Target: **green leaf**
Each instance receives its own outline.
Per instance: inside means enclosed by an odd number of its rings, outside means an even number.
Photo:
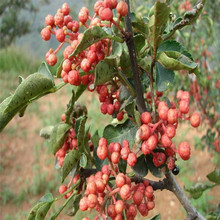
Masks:
[[[53,84],[54,85],[55,85],[53,77],[50,71],[46,62],[45,61],[43,62],[42,63],[38,69],[38,73],[40,73],[47,77],[49,79],[50,79]]]
[[[55,125],[50,136],[50,140],[49,145],[50,143],[50,148],[51,152],[55,155],[57,151],[61,148],[64,143],[67,136],[69,130],[72,126],[68,124],[64,123],[60,123],[56,125]]]
[[[37,203],[30,211],[27,217],[27,220],[35,220],[35,217],[39,208],[46,204],[48,202],[40,202],[42,203]]]
[[[183,46],[178,42],[174,40],[166,40],[168,41],[164,41],[159,47],[157,51],[158,53],[162,52],[171,51],[175,51],[180,53],[186,56],[192,60],[193,60],[192,55],[186,50],[184,46]]]
[[[196,183],[196,184],[190,187],[184,187],[184,190],[188,192],[189,192],[193,199],[197,199],[201,197],[204,191],[213,187],[214,186],[208,183]]]
[[[123,85],[120,86],[119,95],[119,99],[121,103],[122,103],[130,97],[130,93],[127,88]]]
[[[18,86],[9,103],[5,110],[7,112],[11,112],[19,108],[21,109],[22,108],[30,102],[37,96],[42,96],[43,94],[53,92],[54,82],[49,78],[43,74],[41,73],[34,73],[29,76]]]
[[[122,70],[122,71],[126,77],[127,76],[129,78],[131,78],[133,76],[133,72],[132,71],[130,57],[128,51],[128,50],[125,44],[123,44],[123,49],[122,54],[120,58],[120,64],[119,64]]]
[[[126,103],[124,104],[126,104],[124,108],[128,115],[132,117],[136,117],[135,116],[136,103],[135,100],[132,98],[131,100],[130,98],[126,100],[127,101],[122,104]]]
[[[126,120],[123,124],[119,124],[115,126],[110,124],[111,125],[106,126],[103,133],[104,138],[106,138],[110,144],[112,142],[117,142],[122,143],[122,142],[125,138],[129,143],[132,148],[135,141],[135,136],[138,129],[138,126],[134,125],[130,120]]]
[[[137,158],[137,164],[136,162],[135,166],[132,167],[132,169],[135,173],[135,174],[139,176],[144,177],[146,176],[148,172],[148,168],[145,158],[146,157],[142,154],[141,156]]]
[[[122,44],[117,42],[113,41],[112,46],[111,56],[113,56],[120,57],[122,54],[123,49]]]
[[[137,51],[138,55],[141,50],[145,45],[145,37],[144,39],[143,35],[139,34],[137,35],[135,35],[134,38],[134,42],[136,53]]]
[[[107,164],[108,164],[108,160],[107,159],[103,160],[99,159],[99,157],[97,155],[97,147],[95,147],[93,153],[94,160],[95,166],[98,171],[101,171],[102,167]]]
[[[3,129],[9,122],[17,113],[19,110],[19,108],[13,109],[15,110],[8,112],[10,111],[5,111],[6,108],[10,102],[12,98],[12,96],[7,97],[4,101],[3,99],[3,101],[0,105],[0,131],[4,130]]]
[[[169,70],[188,70],[188,71],[197,73],[198,71],[198,64],[192,61],[191,59],[184,55],[178,52],[174,51],[168,51],[164,52],[158,53],[157,60],[163,67]]]
[[[156,82],[157,90],[160,91],[166,91],[173,83],[175,76],[174,72],[170,70],[165,69],[161,64],[157,62],[156,65]]]
[[[210,181],[215,183],[220,184],[220,170],[215,169],[214,171],[207,175],[207,177]]]
[[[131,18],[133,30],[134,32],[144,34],[142,35],[147,36],[148,34],[148,29],[147,25],[149,20],[147,17],[143,17],[135,15],[136,14],[132,12],[131,14]]]
[[[80,158],[80,167],[85,168],[87,165],[87,157],[83,152]]]
[[[100,138],[98,133],[98,129],[93,136],[92,134],[91,140],[95,148],[96,146],[97,148],[98,144]]]
[[[127,161],[126,161],[122,159],[120,159],[118,164],[119,172],[121,172],[125,174],[126,174],[127,165]]]
[[[57,78],[61,78],[61,73],[63,68],[62,67],[63,61],[65,60],[62,60],[62,63],[61,61],[58,67],[56,72],[56,76]]]
[[[50,193],[48,193],[46,194],[40,198],[39,203],[42,202],[53,202],[54,200],[54,198],[52,194]]]
[[[149,30],[150,31],[148,41],[149,39],[150,44],[154,49],[154,53],[156,54],[157,49],[161,40],[162,40],[162,35],[166,27],[170,12],[170,7],[165,3],[158,1],[157,0],[154,6],[154,15],[151,16],[148,24]]]
[[[146,161],[149,171],[156,177],[160,177],[158,178],[162,177],[162,175],[160,169],[161,168],[156,167],[153,162],[153,159],[151,155],[147,155],[146,157]]]
[[[75,196],[73,202],[73,206],[72,204],[73,208],[70,213],[67,214],[70,216],[75,216],[77,212],[79,209],[79,203],[82,197],[82,194],[79,194]]]
[[[161,215],[159,214],[157,215],[156,215],[149,220],[161,220]]]
[[[61,181],[63,182],[67,176],[71,171],[74,167],[76,164],[77,166],[80,158],[80,152],[77,150],[73,150],[71,151],[67,154],[66,154],[63,164],[61,171],[61,179],[62,179]]]
[[[77,88],[75,92],[75,97],[74,101],[77,101],[84,91],[86,90],[87,86],[82,84],[79,86],[77,86]]]
[[[95,86],[103,84],[113,79],[114,75],[118,72],[117,67],[116,57],[106,57],[105,59],[101,61],[96,65],[95,72],[95,80],[94,82]]]
[[[82,120],[80,121],[79,128],[77,134],[77,146],[80,152],[84,152],[85,150],[84,143],[85,129],[85,125],[87,118],[86,116],[82,116]]]
[[[51,202],[48,202],[46,203],[38,209],[36,215],[35,220],[44,220],[47,214],[47,213],[49,210],[52,204]]]
[[[74,51],[70,56],[70,57],[74,56],[78,54],[82,51],[84,50],[93,44],[103,39],[110,38],[110,39],[114,37],[108,33],[102,28],[98,26],[94,26],[94,27],[88,29],[84,32],[83,37]]]

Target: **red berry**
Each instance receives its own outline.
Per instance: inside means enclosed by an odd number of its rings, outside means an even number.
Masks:
[[[55,24],[60,27],[62,26],[64,21],[64,17],[63,13],[58,12],[58,14],[57,12],[54,18],[55,20]]]
[[[161,137],[161,141],[162,145],[166,148],[166,147],[170,147],[172,144],[172,140],[166,135],[168,134],[163,134]]]
[[[87,190],[89,194],[96,194],[97,190],[97,187],[95,182],[88,182],[86,190]]]
[[[75,49],[70,46],[67,46],[64,50],[63,55],[64,59],[68,59],[69,58],[69,54],[70,56],[73,52],[74,50]]]
[[[131,152],[132,153],[129,153],[127,161],[128,165],[132,167],[136,164],[137,160],[137,157],[135,153]]]
[[[193,114],[190,118],[190,122],[193,127],[198,127],[200,123],[201,117],[200,119],[200,114],[196,112],[194,113]]]
[[[81,77],[81,81],[83,85],[88,85],[89,81],[89,75],[84,75],[82,76]]]
[[[53,53],[52,52],[46,60],[47,62],[50,66],[54,66],[57,62],[57,59],[56,54]]]
[[[115,180],[117,187],[121,188],[121,187],[125,185],[126,182],[124,174],[120,173],[116,176],[116,180]]]
[[[94,208],[97,204],[98,203],[97,196],[94,194],[89,194],[87,200],[88,198],[88,207],[90,208]]]
[[[43,40],[47,41],[50,40],[51,36],[51,32],[50,32],[49,28],[43,28],[41,32],[41,36]]]
[[[146,204],[145,203],[141,203],[138,207],[138,209],[141,215],[145,217],[146,216],[148,215],[148,209]]]
[[[62,6],[62,12],[64,15],[68,15],[70,13],[70,9],[67,3],[64,3]]]
[[[166,155],[165,154],[161,152],[158,152],[154,154],[153,157],[153,162],[156,167],[158,167],[164,164],[166,159]]]
[[[120,152],[121,148],[121,147],[120,143],[114,143],[113,151],[114,150],[116,152]]]
[[[181,100],[184,100],[188,102],[190,101],[190,96],[188,91],[185,91],[182,93]]]
[[[64,17],[64,24],[67,26],[68,26],[68,24],[72,22],[72,17],[69,15],[68,15]],[[67,28],[68,28],[69,27],[67,27]],[[71,29],[70,28],[70,30],[71,30]]]
[[[156,92],[157,97],[159,97],[163,96],[163,92],[157,91]]]
[[[81,65],[81,69],[85,72],[89,72],[91,68],[91,64],[90,60],[89,60],[85,58],[85,59],[82,60]]]
[[[65,185],[61,185],[59,188],[59,193],[62,194],[67,191],[67,186]]]
[[[101,7],[104,7],[104,2],[102,1],[97,1],[94,5],[94,11],[97,15],[99,10]]]
[[[168,157],[167,160],[166,164],[167,162],[167,167],[169,170],[173,170],[175,166],[175,159],[173,157]]]
[[[170,124],[169,123],[166,127],[166,133],[169,138],[173,138],[174,137],[176,133],[176,129],[174,125]]]
[[[177,95],[176,93],[176,97],[178,100],[182,100],[181,99],[183,92],[182,90],[178,90]]]
[[[143,141],[141,149],[144,155],[145,154],[146,155],[151,153],[151,149],[150,151],[148,144],[147,146],[147,141]]]
[[[145,124],[143,124],[139,129],[139,131],[138,129],[139,135],[141,140],[147,140],[150,136],[151,134],[151,130],[149,126]]]
[[[111,115],[114,113],[114,105],[113,104],[109,104],[107,108],[107,112],[110,116]]]
[[[121,157],[123,160],[127,160],[128,156],[130,152],[130,151],[129,147],[126,146],[122,148],[120,152],[121,156]]]
[[[81,211],[84,211],[88,209],[88,199],[85,197],[84,197],[80,200],[79,205],[79,207]]]
[[[106,103],[102,103],[100,107],[100,109],[102,113],[102,114],[106,114],[107,113],[107,109],[108,105]]]
[[[160,108],[159,111],[159,117],[163,120],[167,120],[168,116],[168,112],[169,108],[166,106],[164,106]]]
[[[189,112],[189,102],[184,100],[181,100],[179,103],[179,109],[181,113],[186,114]]]
[[[69,59],[65,59],[62,65],[62,67],[65,72],[69,72],[71,69],[72,64],[70,60]]]
[[[122,186],[120,190],[120,193],[119,193],[122,199],[125,200],[129,199],[131,192],[130,186],[127,184],[126,184]]]
[[[155,205],[154,201],[149,201],[148,200],[147,205],[148,210],[152,210],[155,206]]]
[[[142,124],[147,124],[151,122],[151,116],[149,112],[143,112],[141,115],[141,120]]]
[[[113,152],[111,156],[111,161],[115,164],[117,164],[119,162],[120,158],[120,153],[118,152]]]
[[[185,141],[186,142],[181,142],[178,147],[178,152],[180,156],[183,160],[188,160],[190,157],[190,152],[191,154],[190,150],[190,146],[189,143]]]
[[[118,111],[120,110],[120,106],[121,106],[120,102],[117,100],[114,105],[115,106],[115,110]]]
[[[151,151],[155,149],[157,145],[158,140],[157,139],[154,135],[152,135],[148,138],[147,143],[149,150],[151,150]]]
[[[122,111],[118,113],[117,116],[116,116],[118,121],[122,121],[123,120],[124,112]]]
[[[116,10],[118,11],[116,12],[120,14],[120,16],[126,16],[128,12],[128,6],[126,2],[122,1],[120,1],[117,5]]]
[[[117,214],[115,209],[115,205],[112,204],[108,206],[107,211],[108,216],[112,218],[115,218]]]
[[[103,181],[100,179],[99,179],[95,181],[97,188],[97,192],[99,193],[103,193],[105,189],[105,185]]]
[[[154,191],[152,187],[153,186],[147,186],[145,190],[145,195],[148,199],[152,197],[153,197],[153,193]]]
[[[178,111],[175,109],[169,109],[167,118],[168,122],[168,123],[173,124],[178,122]]]
[[[111,9],[109,8],[104,8],[101,10],[99,10],[99,16],[103,21],[107,20],[105,21],[111,21],[113,18],[113,14]]]
[[[73,70],[69,72],[68,77],[68,82],[72,85],[79,86],[81,83],[81,76],[79,75],[79,71]]]
[[[97,151],[97,156],[100,158],[98,159],[105,160],[103,159],[107,158],[108,150],[107,151],[107,146],[101,145],[102,146],[98,146]]]
[[[85,24],[88,18],[88,13],[84,10],[81,9],[78,15],[78,17],[79,21],[83,23],[84,24]]]
[[[57,29],[56,32],[56,38],[59,42],[63,42],[65,39],[65,35],[63,29]]]
[[[158,113],[162,107],[168,107],[167,103],[165,101],[161,101],[160,103],[159,101],[158,108]]]
[[[127,214],[127,216],[130,216],[135,217],[137,214],[136,206],[133,204],[131,204],[128,209]]]
[[[115,210],[117,214],[119,214],[123,212],[124,206],[124,202],[122,200],[118,200],[115,204]]]
[[[53,26],[54,24],[54,17],[53,16],[49,14],[49,15],[46,16],[45,20],[45,24],[48,26]]]
[[[133,196],[133,200],[136,205],[140,205],[143,199],[143,193],[139,191],[136,191]]]

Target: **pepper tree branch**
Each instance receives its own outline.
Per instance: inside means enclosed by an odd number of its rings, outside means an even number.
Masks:
[[[134,45],[132,28],[130,16],[130,9],[129,0],[125,0],[125,1],[128,5],[129,10],[127,15],[125,18],[126,42],[129,52],[134,78],[135,89],[137,94],[136,101],[139,112],[143,112],[146,108],[145,103],[143,96],[142,88],[140,78],[138,67],[135,50]],[[161,190],[166,189],[174,193],[186,211],[187,213],[187,219],[190,220],[198,219],[201,220],[205,220],[205,218],[194,208],[189,200],[186,196],[183,191],[178,184],[172,173],[169,171],[165,176],[167,177],[162,180],[162,181],[157,182],[153,181],[149,181],[152,186],[153,186],[154,190],[160,189]],[[192,22],[198,14],[198,11],[202,12],[201,11],[202,6],[203,8],[203,4],[201,4],[197,8],[196,12],[190,13],[189,17],[192,15],[193,18],[189,19],[189,20],[188,24]],[[153,60],[151,67],[151,74],[155,63]],[[133,177],[133,181],[138,181],[138,177]],[[206,0],[202,0],[202,3],[206,2],[204,1]]]
[[[136,55],[134,44],[132,27],[131,22],[130,13],[130,9],[129,0],[125,0],[126,4],[127,3],[129,10],[128,8],[128,13],[126,17],[125,18],[125,25],[126,37],[125,35],[126,43],[128,48],[131,64],[133,75],[135,88],[136,94],[136,101],[137,107],[140,113],[146,111],[146,107],[143,95],[143,93],[140,79]]]

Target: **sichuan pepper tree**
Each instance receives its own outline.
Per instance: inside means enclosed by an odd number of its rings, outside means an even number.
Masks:
[[[56,156],[56,168],[60,170],[62,183],[59,188],[60,197],[54,198],[51,194],[47,194],[32,208],[27,219],[44,219],[51,206],[58,200],[63,198],[66,200],[59,210],[49,219],[55,219],[69,202],[72,206],[72,211],[68,214],[74,216],[79,209],[82,211],[94,209],[97,213],[96,219],[134,219],[138,212],[145,217],[155,207],[154,198],[154,191],[166,189],[174,193],[186,211],[188,219],[205,219],[192,205],[176,181],[174,175],[178,174],[179,170],[175,163],[177,159],[189,160],[191,152],[189,142],[183,141],[175,145],[172,140],[176,134],[176,130],[180,121],[186,120],[195,128],[199,126],[201,118],[199,112],[192,112],[189,106],[190,92],[179,90],[171,100],[163,96],[163,92],[169,89],[173,82],[176,70],[185,70],[190,74],[199,74],[198,64],[194,61],[190,53],[179,43],[173,39],[175,32],[196,21],[203,8],[205,1],[201,1],[179,18],[173,19],[168,1],[156,1],[149,14],[145,17],[141,17],[130,12],[129,1],[105,0],[95,2],[93,13],[84,6],[80,11],[77,19],[70,16],[70,8],[66,3],[53,15],[46,16],[45,21],[46,26],[41,31],[42,38],[47,41],[54,35],[61,44],[55,49],[50,49],[46,54],[46,62],[53,67],[57,62],[57,54],[63,48],[63,59],[56,73],[56,77],[63,79],[57,86],[45,62],[43,62],[38,71],[25,79],[21,78],[20,83],[14,94],[4,100],[0,106],[1,131],[18,112],[23,117],[26,108],[31,102],[47,94],[56,92],[65,85],[73,87],[72,96],[60,123],[41,130],[41,136],[49,139],[51,152]],[[86,90],[98,93],[101,113],[111,115],[115,122],[106,126],[101,137],[98,132],[91,135],[86,125],[87,117],[87,110],[85,106],[80,106],[75,103]],[[158,177],[164,176],[164,179],[158,182],[146,178],[148,171]],[[210,180],[218,184],[219,174],[215,171],[209,176]],[[86,30],[80,33],[82,25]]]

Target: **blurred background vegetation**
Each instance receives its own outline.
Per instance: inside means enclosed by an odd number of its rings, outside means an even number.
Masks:
[[[30,106],[25,116],[20,119],[17,116],[0,135],[0,219],[11,220],[24,219],[33,204],[45,193],[49,191],[57,195],[58,189],[60,182],[59,175],[54,168],[54,158],[49,155],[47,151],[47,142],[44,142],[38,137],[40,129],[44,126],[54,124],[60,121],[60,117],[64,110],[71,93],[71,87],[66,87],[55,95],[46,97]],[[40,31],[44,24],[44,19],[47,14],[54,15],[58,8],[65,2],[70,5],[73,17],[77,17],[77,13],[83,5],[87,5],[91,9],[95,1],[91,0],[78,1],[76,0],[16,0],[0,0],[0,7],[0,103],[11,93],[13,92],[19,83],[18,76],[26,77],[30,74],[36,72],[47,51],[51,48],[56,48],[58,45],[54,37],[48,42],[43,41],[40,35]],[[196,24],[191,27],[187,27],[177,33],[177,40],[185,45],[193,54],[196,59],[202,59],[201,54],[205,48],[212,53],[212,57],[208,59],[210,67],[215,73],[214,80],[219,77],[220,66],[219,62],[220,44],[219,38],[220,32],[220,0],[208,0],[205,8],[206,14],[203,14]],[[193,144],[199,146],[198,149],[194,149],[194,153],[190,163],[179,162],[181,173],[179,180],[182,185],[193,185],[195,181],[206,181],[205,175],[215,167],[219,165],[219,155],[212,151],[208,153],[206,149],[202,153],[200,138],[205,132],[205,125],[191,135],[187,125],[182,125],[183,132],[176,138],[179,142],[183,137],[188,139]],[[80,101],[81,102],[89,105],[89,120],[92,134],[98,128],[102,131],[106,123],[110,121],[110,117],[106,117],[99,113],[99,102],[94,94],[89,93],[83,96]],[[157,208],[154,214],[163,211],[164,200],[167,208],[170,204],[170,210],[177,209],[161,219],[183,219],[184,212],[176,202],[175,198],[166,194],[162,194],[163,201],[156,201]],[[217,191],[208,191],[198,200],[191,200],[198,210],[204,215],[216,209],[216,192],[220,190],[218,187]],[[148,15],[149,10],[155,1],[151,0],[132,0],[131,5],[133,10],[142,15]],[[180,3],[185,3],[185,1],[172,0],[172,11],[178,18],[184,11],[179,10]],[[190,80],[185,76],[184,81],[184,89],[189,89]],[[176,82],[180,83],[183,79],[181,75],[176,75]],[[82,219],[81,214],[74,219]],[[199,49],[195,50],[197,44],[199,44]],[[60,219],[67,219],[61,215]],[[189,2],[193,5],[196,1]]]

